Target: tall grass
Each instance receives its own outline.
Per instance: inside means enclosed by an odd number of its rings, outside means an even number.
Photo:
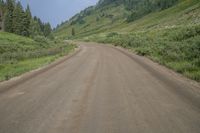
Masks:
[[[196,25],[192,26],[182,27],[167,28],[138,32],[127,34],[110,33],[102,36],[92,36],[86,39],[105,43],[111,43],[115,45],[134,50],[138,54],[143,56],[147,56],[155,61],[156,61],[190,78],[195,80],[200,81],[200,25]]]
[[[43,37],[35,37],[34,40],[24,37],[18,36],[13,34],[2,32],[0,32],[0,81],[5,80],[7,80],[13,77],[21,74],[49,63],[53,61],[57,58],[66,54],[73,50],[76,46],[59,40],[55,40],[51,41]]]

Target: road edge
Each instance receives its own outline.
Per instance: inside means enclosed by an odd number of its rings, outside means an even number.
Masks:
[[[144,56],[141,56],[129,51],[130,50],[126,49],[120,47],[110,46],[114,49],[120,52],[131,59],[138,63],[138,64],[149,72],[152,76],[157,77],[157,79],[168,87],[169,90],[174,92],[180,97],[182,97],[185,102],[189,102],[195,109],[200,110],[200,84],[196,81],[194,81],[166,67]],[[165,75],[166,74],[170,77],[161,76],[164,75]],[[189,85],[191,89],[188,89]],[[174,88],[176,89],[171,89]]]
[[[43,73],[53,68],[67,60],[74,56],[78,54],[82,49],[79,45],[77,45],[78,47],[72,52],[62,57],[57,59],[53,62],[49,64],[34,70],[32,70],[21,75],[14,77],[9,80],[0,82],[0,94],[13,88],[14,87],[15,87],[33,78],[38,75]]]
[[[117,47],[110,44],[106,44],[93,42],[78,42],[78,44],[88,44],[93,45],[93,44],[97,45],[101,45],[105,47],[111,48],[117,51],[126,56],[137,63],[146,70],[154,77],[159,80],[160,83],[166,86],[167,86],[168,90],[173,92],[180,97],[186,102],[190,103],[194,109],[200,110],[200,84],[196,81],[189,79],[174,71],[170,69],[165,66],[158,63],[152,60],[145,56],[141,56],[135,53],[130,51],[127,49],[121,47]],[[190,89],[187,88],[192,88]]]

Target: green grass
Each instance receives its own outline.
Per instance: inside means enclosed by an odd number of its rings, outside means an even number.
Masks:
[[[51,62],[56,58],[53,56],[49,56],[51,57],[46,57],[31,59],[18,62],[17,62],[13,64],[4,64],[0,66],[0,78],[1,82],[3,80],[7,80],[11,78],[19,75],[29,71],[40,67],[50,63]]]
[[[79,24],[79,23],[71,25],[71,21],[78,19],[75,17],[57,29],[54,33],[54,35],[62,39],[81,39],[95,34],[99,35],[99,34],[112,32],[127,33],[138,31],[144,31],[148,30],[166,28],[170,28],[175,26],[194,25],[199,24],[200,22],[200,4],[199,0],[180,0],[180,2],[176,5],[168,9],[151,13],[137,20],[130,23],[126,22],[126,18],[127,16],[130,12],[127,11],[123,5],[115,6],[111,4],[112,5],[107,5],[104,7],[93,10],[91,14],[83,18],[85,22],[84,24]],[[75,28],[76,32],[76,36],[74,37],[71,36],[71,31],[72,27]],[[96,17],[100,17],[99,21],[96,21]],[[110,15],[114,16],[112,18],[106,17]],[[103,12],[106,15],[102,16]]]
[[[70,21],[59,28],[54,32],[54,35],[62,39],[66,39],[69,38],[69,39],[85,37],[86,36],[103,32],[116,26],[121,24],[125,20],[125,16],[126,10],[125,10],[123,5],[117,6],[109,5],[105,7],[95,10],[93,10],[91,14],[87,16],[84,17],[84,19],[85,23],[83,24],[76,23],[76,24],[71,25],[71,22],[77,19],[77,17],[74,18],[70,20]],[[71,36],[71,31],[74,26],[76,32],[76,36],[75,37]],[[98,17],[100,18],[98,22],[96,19]],[[112,17],[108,16],[111,15],[112,15]],[[105,16],[102,16],[103,15]]]
[[[180,27],[164,29],[159,29],[151,30],[143,32],[135,32],[127,34],[111,33],[100,36],[91,36],[86,39],[93,41],[97,41],[103,43],[109,43],[129,49],[133,50],[133,51],[142,56],[146,56],[157,62],[170,68],[190,78],[195,80],[200,81],[200,74],[199,76],[200,70],[200,25],[194,25],[196,26]]]
[[[11,78],[22,74],[31,70],[33,70],[48,64],[60,57],[65,55],[72,51],[73,51],[76,46],[71,44],[64,43],[63,41],[59,41],[57,40],[53,41],[45,40],[45,38],[38,37],[34,40],[33,40],[29,38],[23,37],[16,35],[8,33],[2,32],[0,32],[0,81],[7,80]],[[38,41],[37,38],[41,38]]]
[[[130,49],[140,55],[149,57],[153,60],[174,70],[188,77],[197,81],[200,81],[200,12],[200,0],[180,0],[177,4],[167,9],[150,13],[144,16],[139,19],[129,23],[125,21],[126,15],[130,13],[124,9],[123,5],[116,6],[110,5],[105,5],[104,7],[93,10],[91,14],[84,17],[85,23],[83,24],[76,24],[72,25],[69,23],[73,20],[76,20],[77,16],[56,30],[54,34],[59,38],[65,39],[67,38],[71,39],[75,39],[87,41],[94,41],[104,43],[109,43],[126,48]],[[98,22],[94,20],[97,16],[101,16],[102,13],[114,16],[112,19],[102,16]],[[76,30],[76,36],[72,37],[71,34],[71,29],[73,26]]]
[[[5,53],[9,51],[9,52],[24,51],[34,50],[42,47],[40,46],[44,44],[41,44],[29,38],[23,37],[16,35],[4,32],[0,32],[0,54]]]

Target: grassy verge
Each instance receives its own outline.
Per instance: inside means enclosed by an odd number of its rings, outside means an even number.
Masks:
[[[148,30],[140,32],[136,32],[128,34],[120,34],[115,32],[111,33],[87,37],[86,40],[92,41],[96,41],[104,43],[111,43],[117,46],[120,46],[126,48],[131,49],[140,55],[148,57],[155,61],[159,62],[159,63],[168,67],[196,81],[200,81],[200,25],[189,25],[191,26],[179,27],[164,28],[162,29]]]
[[[11,78],[22,74],[31,70],[33,70],[48,64],[54,61],[58,58],[62,56],[66,55],[70,52],[73,51],[76,46],[72,44],[68,44],[62,41],[51,41],[47,40],[44,38],[37,37],[37,38],[33,40],[28,38],[23,37],[12,34],[0,32],[0,81],[7,80]]]

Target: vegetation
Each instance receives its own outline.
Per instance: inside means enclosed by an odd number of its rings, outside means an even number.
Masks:
[[[157,30],[153,30],[141,32],[135,32],[128,34],[126,34],[110,33],[104,36],[99,37],[101,36],[96,37],[94,36],[89,39],[90,40],[96,41],[104,43],[111,43],[116,45],[114,46],[119,46],[130,49],[134,51],[138,54],[144,56],[146,56],[166,66],[175,70],[180,73],[181,73],[190,78],[195,80],[200,81],[200,25],[196,25],[198,26],[181,27],[177,28]]]
[[[19,75],[23,73],[37,68],[45,65],[53,61],[59,57],[67,54],[75,48],[75,45],[64,43],[63,41],[55,40],[51,41],[48,39],[44,37],[38,36],[34,38],[34,40],[29,38],[20,36],[13,34],[4,32],[0,32],[0,81],[5,80],[7,80],[15,76]]]
[[[72,28],[72,36],[75,36],[75,30],[76,29]]]
[[[62,39],[68,38],[73,39],[81,39],[87,41],[94,41],[106,43],[111,43],[115,45],[130,49],[143,56],[147,56],[153,60],[158,62],[194,80],[200,81],[200,48],[199,50],[200,42],[200,35],[199,31],[200,27],[200,2],[197,0],[102,0],[95,6],[85,10],[76,15],[71,19],[57,28],[54,33],[56,36]],[[73,25],[69,22],[78,20],[78,16],[85,16],[81,18],[86,22],[84,24],[74,23]],[[76,28],[76,36],[71,36],[71,27]],[[85,14],[89,11],[89,15]]]
[[[37,68],[49,63],[53,61],[59,57],[64,55],[68,53],[74,49],[76,45],[67,44],[59,40],[55,40],[53,35],[51,33],[52,31],[50,23],[44,23],[36,16],[32,17],[32,15],[29,6],[24,10],[20,2],[21,1],[9,0],[0,0],[0,28],[7,32],[0,32],[0,81],[9,79],[15,76],[19,75],[23,73]]]
[[[113,4],[118,5],[122,4],[126,7],[124,8],[129,11],[129,13],[127,17],[127,22],[130,22],[135,20],[151,12],[166,9],[172,6],[179,1],[177,0],[100,0],[98,6],[99,7],[101,7],[109,4]]]
[[[130,11],[132,12],[128,15],[127,20],[127,22],[131,22],[138,19],[151,12],[157,11],[161,10],[166,9],[174,5],[178,0],[125,0],[125,8]]]
[[[20,1],[16,2],[15,0],[6,0],[4,3],[4,0],[0,0],[0,10],[2,10],[4,15],[3,16],[4,26],[4,31],[17,34],[20,35],[29,37],[33,37],[37,35],[39,35],[47,37],[51,34],[52,28],[51,30],[51,25],[48,23],[43,23],[40,19],[36,17],[32,17],[31,12],[29,6],[24,10],[22,6]]]

